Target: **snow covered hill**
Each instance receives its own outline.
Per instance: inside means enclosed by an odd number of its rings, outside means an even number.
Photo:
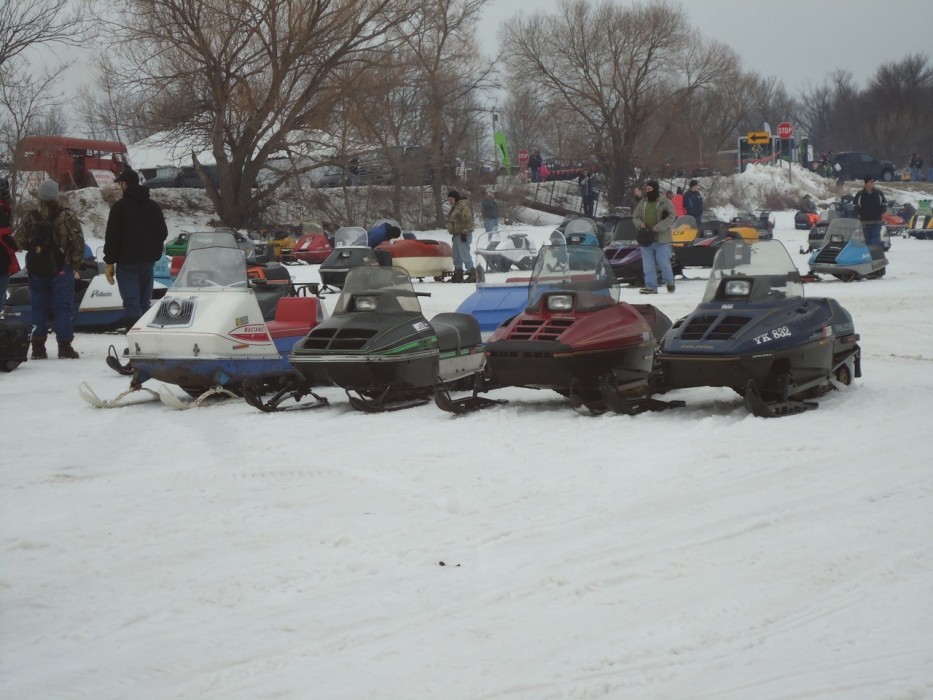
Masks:
[[[6,440],[0,467],[0,697],[114,700],[305,698],[326,699],[417,698],[541,700],[575,698],[715,698],[881,700],[933,698],[933,480],[926,441],[933,381],[933,328],[928,322],[933,242],[895,239],[888,275],[873,282],[808,284],[807,294],[835,296],[852,312],[863,349],[863,379],[822,399],[817,411],[773,420],[753,418],[729,390],[701,389],[679,392],[688,407],[658,415],[581,417],[557,394],[519,389],[497,392],[509,404],[454,418],[430,405],[385,415],[353,413],[341,391],[323,390],[332,406],[309,412],[261,414],[240,401],[179,413],[157,403],[111,411],[93,409],[78,399],[77,384],[87,380],[103,397],[118,394],[129,383],[104,365],[108,345],[123,343],[120,335],[78,335],[76,361],[29,362],[0,379],[0,407]],[[699,303],[705,281],[694,278],[655,300],[670,317],[679,317]],[[427,314],[455,309],[470,285],[420,284]],[[777,234],[805,270],[790,210],[777,214]],[[315,266],[290,267],[301,281],[316,278]],[[540,241],[550,227],[520,227]],[[623,299],[645,301],[629,288]]]

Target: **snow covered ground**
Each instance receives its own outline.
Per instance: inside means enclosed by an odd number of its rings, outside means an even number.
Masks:
[[[808,284],[807,294],[836,296],[853,315],[863,350],[863,378],[847,390],[825,396],[816,411],[774,420],[753,418],[729,390],[703,389],[680,392],[687,408],[637,417],[576,415],[560,395],[516,389],[497,393],[510,404],[455,418],[430,405],[380,416],[354,413],[339,390],[323,390],[332,407],[308,412],[263,415],[240,401],[179,413],[157,403],[110,411],[93,409],[78,399],[77,384],[85,379],[103,396],[116,395],[129,383],[104,366],[107,346],[123,342],[119,335],[79,335],[80,361],[29,362],[0,379],[0,406],[5,438],[0,485],[0,697],[114,700],[309,698],[321,699],[812,698],[877,699],[933,698],[933,475],[927,442],[933,389],[932,242],[894,239],[888,276],[873,282]],[[655,298],[670,317],[682,316],[700,302],[703,271],[691,268],[675,294]],[[427,315],[454,309],[471,286],[428,283]],[[796,252],[807,233],[793,231],[793,212],[778,212],[778,235],[804,271],[807,259]],[[290,267],[297,279],[314,279],[316,267]],[[635,290],[623,289],[624,300],[643,302]],[[549,227],[524,227],[540,240]]]

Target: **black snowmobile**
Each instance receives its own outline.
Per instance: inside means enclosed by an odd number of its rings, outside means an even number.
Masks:
[[[326,289],[341,289],[350,270],[360,266],[384,265],[391,266],[391,254],[387,251],[373,249],[369,246],[367,232],[361,227],[341,227],[334,234],[334,251],[319,265],[319,273],[321,281]]]
[[[413,291],[410,276],[404,268],[366,265],[349,270],[333,314],[293,347],[290,363],[310,386],[335,385],[344,388],[354,409],[371,412],[394,410],[427,403],[432,398],[436,385],[468,389],[474,386],[486,365],[478,322],[470,314],[440,313],[429,321],[423,316],[418,297],[431,295]],[[471,402],[476,408],[497,403],[480,397]]]
[[[701,305],[689,315],[677,321],[663,339],[657,356],[663,372],[663,384],[666,389],[706,386],[730,387],[744,397],[746,406],[755,416],[768,417],[790,414],[818,407],[815,402],[807,400],[824,394],[837,385],[849,385],[854,377],[860,377],[860,350],[851,315],[833,298],[804,299],[799,273],[781,241],[767,240],[752,244],[736,240],[726,240],[717,255]]]

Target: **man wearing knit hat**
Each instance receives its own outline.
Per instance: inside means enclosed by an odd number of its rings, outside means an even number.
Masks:
[[[80,222],[74,212],[59,203],[59,186],[54,180],[46,180],[40,184],[37,191],[38,207],[22,218],[16,230],[15,239],[20,249],[26,251],[26,257],[33,329],[31,359],[48,359],[45,345],[48,333],[48,316],[54,312],[54,329],[58,344],[58,358],[76,359],[80,355],[72,348],[75,280],[79,279],[84,253],[84,238]]]

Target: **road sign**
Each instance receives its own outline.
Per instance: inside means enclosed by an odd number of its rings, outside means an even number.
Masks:
[[[520,149],[518,152],[518,157],[519,163],[521,167],[525,167],[529,160],[529,153],[527,149]]]
[[[785,121],[780,123],[777,128],[777,135],[782,139],[788,139],[792,138],[793,134],[793,127],[791,123]]]
[[[747,140],[749,144],[754,144],[758,145],[769,144],[771,141],[771,135],[767,132],[747,132]]]

